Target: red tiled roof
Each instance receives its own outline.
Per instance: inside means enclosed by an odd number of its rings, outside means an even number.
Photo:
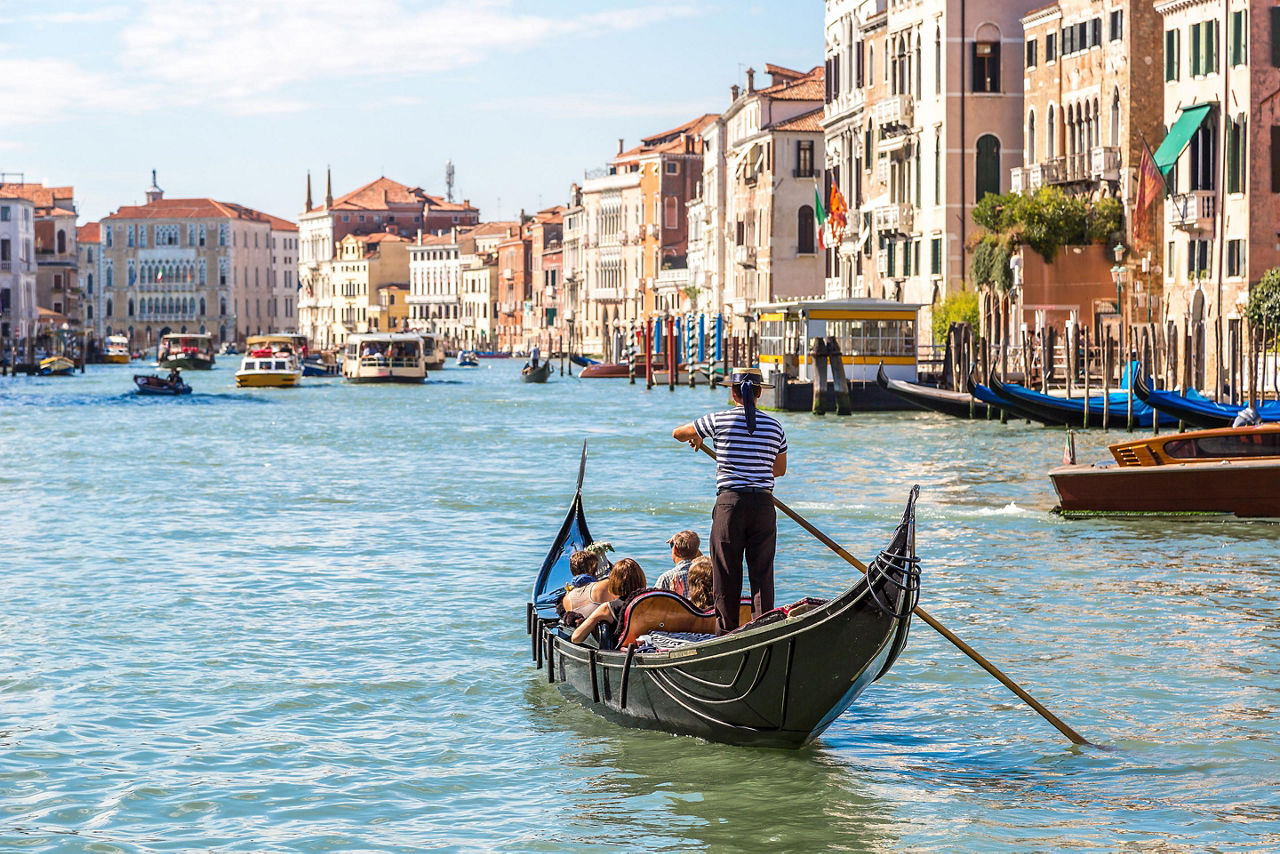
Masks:
[[[471,212],[478,213],[478,209],[466,203],[462,203],[450,202],[442,197],[429,195],[425,195],[425,206],[428,210],[437,211],[450,211]]]
[[[76,211],[69,209],[55,206],[51,208],[42,209],[43,215],[54,216],[69,216],[73,217],[77,216]]]
[[[796,116],[773,125],[773,129],[785,131],[821,132],[823,129],[819,123],[824,108],[820,107],[814,110]]]
[[[99,243],[101,240],[101,228],[99,222],[91,222],[77,227],[77,243]]]
[[[806,74],[797,78],[783,81],[758,91],[776,100],[810,100],[821,101],[825,98],[824,85],[824,70],[823,66],[817,66]]]
[[[701,143],[700,133],[707,125],[719,118],[718,114],[708,113],[693,119],[675,128],[642,139],[641,144],[618,155],[612,160],[614,164],[636,159],[641,156],[658,153],[680,152],[684,150],[684,136],[695,139],[695,149],[700,150]]]
[[[493,221],[480,223],[471,228],[466,232],[468,237],[479,237],[506,234],[510,229],[518,226],[518,223],[514,221]]]
[[[117,211],[109,215],[103,219],[218,218],[225,218],[267,223],[286,223],[287,221],[235,203],[222,202],[208,198],[195,198],[193,199],[162,199],[142,205],[120,207]]]
[[[54,208],[59,201],[70,201],[74,199],[74,188],[70,186],[56,187],[46,187],[42,184],[25,182],[27,183],[0,183],[0,196],[8,196],[22,198],[29,200],[38,208]]]
[[[352,234],[342,239],[369,244],[374,244],[384,242],[402,242],[407,243],[412,242],[411,239],[404,236],[383,231],[369,234]]]
[[[421,188],[411,188],[383,176],[336,199],[330,209],[374,210],[386,210],[393,206],[401,207],[408,206],[422,207],[429,197]]]
[[[273,231],[298,231],[298,227],[295,223],[276,216],[260,212],[263,218],[269,222]]]

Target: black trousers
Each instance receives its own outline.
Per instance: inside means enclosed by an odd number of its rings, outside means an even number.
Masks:
[[[774,561],[776,546],[776,512],[771,493],[726,491],[718,494],[713,511],[710,548],[713,567],[713,600],[721,630],[728,631],[739,626],[739,605],[743,583],[743,560],[745,556],[752,597],[752,611],[757,615],[774,608]]]

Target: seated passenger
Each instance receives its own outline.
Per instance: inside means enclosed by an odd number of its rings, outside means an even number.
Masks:
[[[576,627],[571,638],[573,643],[582,643],[600,623],[616,625],[618,619],[631,595],[646,588],[646,580],[643,571],[634,559],[624,558],[615,562],[607,579],[579,590],[588,591],[604,586],[604,590],[600,592],[602,603],[594,606],[594,610],[587,613],[587,618]],[[570,596],[579,591],[571,591]],[[575,608],[579,613],[583,613],[579,608]]]
[[[568,594],[574,592],[578,589],[597,582],[596,573],[599,561],[597,554],[581,550],[571,554],[570,561],[571,581],[565,586],[566,594],[561,601],[561,613],[570,610],[574,607],[568,603]]]
[[[667,542],[671,547],[671,558],[675,566],[660,576],[654,586],[659,589],[669,590],[683,596],[688,596],[688,572],[692,560],[701,556],[699,535],[691,530],[683,530],[672,536]]]
[[[713,570],[711,558],[707,556],[700,556],[692,561],[688,569],[688,591],[686,596],[700,611],[711,611],[713,604],[712,581]]]

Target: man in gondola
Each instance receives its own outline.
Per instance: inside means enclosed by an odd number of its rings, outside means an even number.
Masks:
[[[765,384],[758,368],[735,368],[730,377],[733,408],[709,414],[674,429],[672,437],[699,449],[704,438],[713,438],[717,457],[717,496],[713,511],[710,547],[713,569],[713,600],[721,634],[738,627],[744,557],[752,594],[752,609],[754,617],[774,608],[773,570],[776,545],[776,512],[771,495],[775,479],[786,473],[787,438],[778,420],[757,410],[757,400]]]

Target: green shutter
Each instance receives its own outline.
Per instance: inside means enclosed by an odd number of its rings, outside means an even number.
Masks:
[[[1206,74],[1218,72],[1218,46],[1220,38],[1219,22],[1215,20],[1205,23],[1205,36],[1206,60],[1204,70]]]
[[[1193,77],[1199,76],[1202,71],[1203,48],[1202,41],[1201,24],[1193,24],[1190,28],[1190,75]]]
[[[1271,64],[1276,67],[1280,67],[1280,7],[1272,7],[1270,10],[1270,31],[1271,53]]]
[[[1240,193],[1240,183],[1238,171],[1239,165],[1240,125],[1228,118],[1227,161],[1227,193]]]
[[[1232,13],[1231,21],[1230,46],[1230,55],[1229,62],[1232,67],[1242,64],[1244,60],[1243,56],[1244,52],[1243,12],[1237,11]]]
[[[1165,34],[1165,72],[1164,76],[1166,82],[1176,79],[1173,73],[1174,55],[1173,41],[1174,31],[1169,30]]]

